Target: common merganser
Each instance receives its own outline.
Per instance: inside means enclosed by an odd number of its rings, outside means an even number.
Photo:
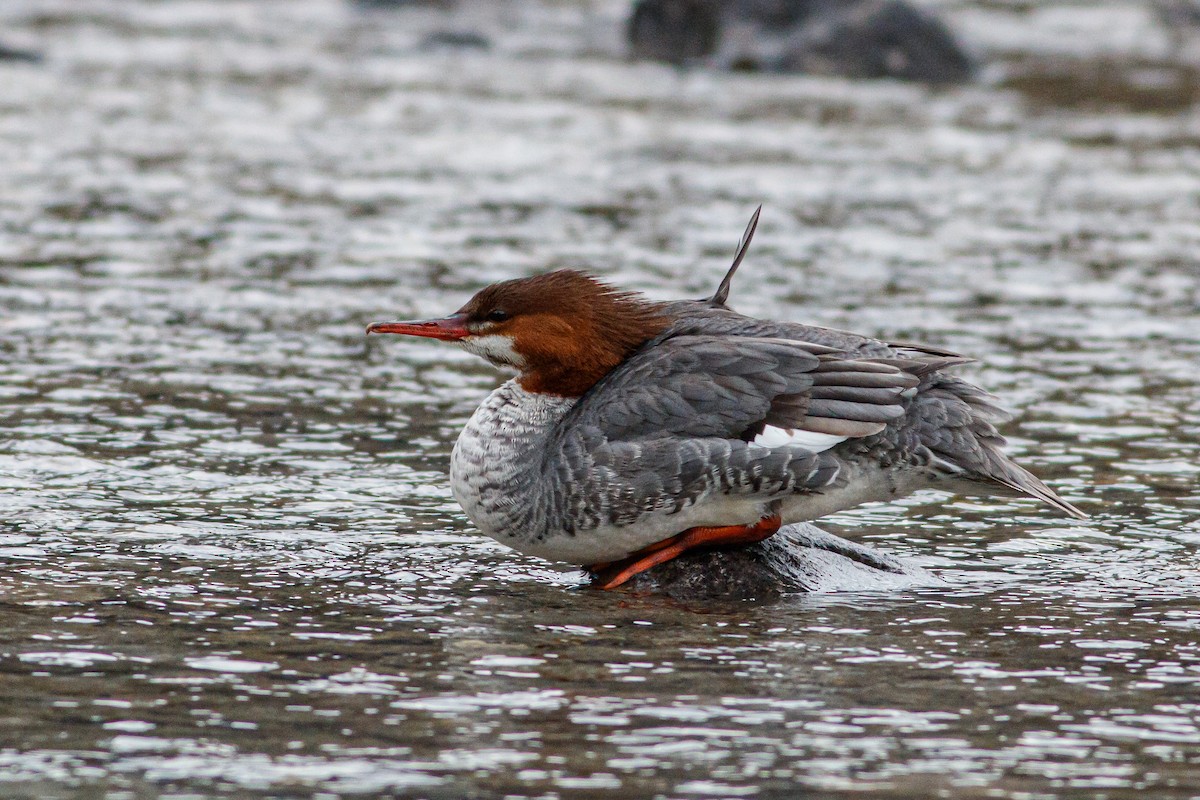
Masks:
[[[489,285],[450,316],[438,319],[371,324],[367,333],[392,333],[450,341],[518,375],[495,390],[472,415],[452,451],[449,475],[454,496],[480,531],[521,552],[587,567],[601,588],[617,587],[634,575],[696,547],[726,546],[763,540],[786,523],[811,520],[871,501],[889,501],[926,487],[976,494],[1029,494],[1076,518],[1086,516],[1006,455],[995,422],[1008,418],[986,391],[944,371],[971,360],[936,348],[887,342],[838,330],[747,317],[726,307],[731,279],[744,257],[759,217],[757,210],[715,295],[700,301],[652,302],[639,294],[614,288],[583,272],[568,269]]]

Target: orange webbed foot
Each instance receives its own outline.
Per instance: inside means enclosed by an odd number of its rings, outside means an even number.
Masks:
[[[716,527],[695,527],[645,548],[619,561],[592,565],[587,568],[594,573],[593,586],[606,590],[618,587],[636,575],[653,567],[671,560],[688,551],[699,548],[709,548],[758,542],[770,537],[780,529],[782,523],[779,514],[763,518],[754,524]]]

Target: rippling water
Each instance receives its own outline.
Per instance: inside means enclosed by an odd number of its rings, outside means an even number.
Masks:
[[[1200,122],[1186,85],[1189,44],[1136,4],[943,3],[949,19],[992,64],[982,86],[935,93],[914,85],[694,72],[623,61],[617,32],[625,3],[506,2],[368,13],[328,0],[283,3],[15,0],[3,9],[6,43],[43,49],[43,65],[0,64],[0,558],[0,795],[36,798],[399,796],[726,797],[1190,797],[1200,793],[1200,456],[1200,213]],[[560,266],[583,266],[659,298],[706,295],[720,278],[749,211],[764,202],[763,226],[733,294],[740,310],[945,346],[981,358],[968,372],[1022,413],[1008,429],[1016,453],[1094,519],[1079,524],[1025,500],[974,500],[932,493],[836,516],[827,527],[933,569],[947,585],[901,592],[799,596],[777,602],[692,604],[581,589],[581,574],[517,555],[473,533],[450,497],[444,473],[454,435],[497,376],[467,355],[425,342],[364,341],[368,321],[450,311],[482,283]],[[433,31],[484,32],[490,50],[421,46]],[[1039,64],[1059,70],[1053,93],[1027,75]]]

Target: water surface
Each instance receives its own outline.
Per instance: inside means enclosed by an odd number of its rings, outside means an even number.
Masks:
[[[514,2],[368,13],[329,0],[79,3],[23,0],[4,6],[6,42],[44,50],[43,65],[0,64],[0,558],[0,795],[17,798],[274,797],[550,797],[1185,798],[1200,794],[1200,489],[1200,265],[1200,124],[1187,83],[1192,42],[1135,4],[944,3],[941,8],[991,65],[982,85],[952,90],[788,76],[722,75],[624,61],[618,35],[624,2]],[[836,516],[827,527],[934,569],[948,585],[900,592],[799,596],[772,603],[695,604],[584,590],[580,573],[511,553],[472,531],[450,496],[444,472],[456,431],[498,378],[485,364],[435,343],[363,339],[366,322],[449,312],[485,282],[563,266],[584,267],[662,299],[711,293],[751,210],[762,202],[764,222],[732,296],[740,310],[947,347],[981,359],[965,371],[1021,413],[1007,431],[1021,460],[1094,518],[1078,524],[1030,501],[967,499],[933,492]],[[490,50],[422,47],[432,31],[482,31]],[[1027,78],[1049,64],[1067,77],[1052,84]]]

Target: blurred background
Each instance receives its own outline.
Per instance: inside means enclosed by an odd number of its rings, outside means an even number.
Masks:
[[[0,8],[0,607],[0,795],[13,798],[288,797],[839,797],[894,798],[1191,797],[1200,792],[1200,558],[1200,112],[1200,8],[1188,2],[954,0],[904,3],[663,0],[511,0],[411,3],[319,0],[7,0]],[[1006,431],[1019,458],[1094,519],[1077,525],[1030,501],[965,499],[932,492],[831,517],[828,529],[935,570],[945,587],[700,605],[581,590],[582,574],[512,553],[474,533],[450,496],[445,473],[456,432],[499,377],[471,356],[426,342],[365,341],[367,322],[448,313],[486,282],[576,266],[663,300],[711,294],[757,204],[764,217],[731,299],[741,312],[932,344],[980,358],[964,371],[1019,413]]]

